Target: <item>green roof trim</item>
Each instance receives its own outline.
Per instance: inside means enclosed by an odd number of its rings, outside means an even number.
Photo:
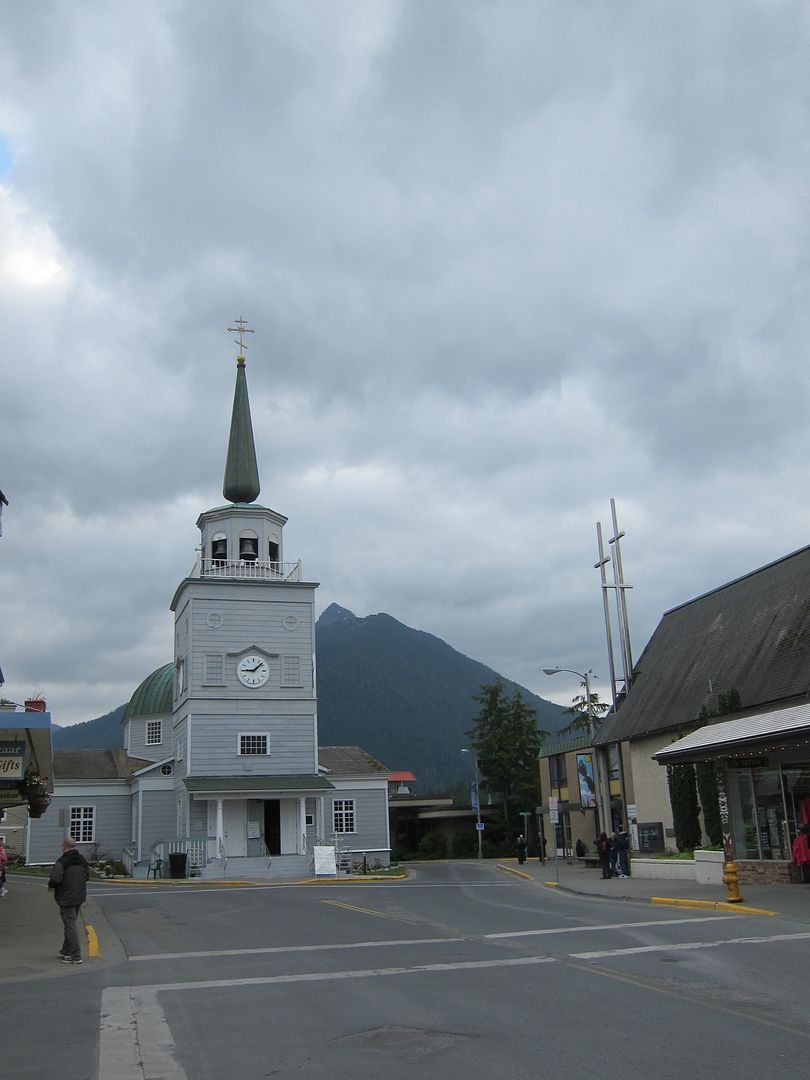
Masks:
[[[254,503],[260,492],[260,486],[246,379],[244,358],[240,356],[237,361],[237,373],[223,490],[223,496],[231,503]]]
[[[122,722],[131,717],[164,714],[171,714],[173,706],[174,665],[170,663],[156,670],[141,683],[132,696],[123,713]]]
[[[334,785],[324,777],[311,775],[251,776],[237,776],[223,777],[188,777],[184,779],[185,787],[192,792],[286,791],[291,790],[299,791],[312,790],[324,791],[334,789]]]
[[[546,758],[566,753],[589,749],[593,746],[591,735],[585,734],[578,736],[559,737],[544,742],[540,751],[539,758]]]

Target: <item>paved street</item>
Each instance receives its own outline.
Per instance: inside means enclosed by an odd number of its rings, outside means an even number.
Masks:
[[[498,869],[493,863],[420,864],[405,882],[349,882],[243,888],[94,886],[89,908],[101,941],[102,957],[65,971],[54,957],[54,972],[43,976],[20,974],[2,983],[5,1074],[23,1078],[57,1073],[63,1080],[293,1076],[347,1078],[424,1076],[477,1078],[566,1076],[708,1078],[730,1070],[742,1080],[760,1078],[779,1066],[803,1075],[810,1044],[805,1004],[810,919],[745,915],[576,895]],[[19,881],[14,888],[29,891],[29,911],[41,902],[41,883]],[[48,910],[44,933],[51,933],[54,954],[59,940],[56,912]]]

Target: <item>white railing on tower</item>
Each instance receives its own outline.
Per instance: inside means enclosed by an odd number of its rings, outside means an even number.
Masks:
[[[301,560],[294,562],[275,562],[255,560],[224,560],[199,558],[191,575],[191,577],[205,577],[276,581],[278,582],[291,581],[297,582],[302,580]]]

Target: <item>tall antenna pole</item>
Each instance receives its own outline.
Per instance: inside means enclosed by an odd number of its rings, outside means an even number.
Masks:
[[[614,713],[616,711],[617,703],[616,674],[608,593],[609,586],[607,582],[606,569],[606,564],[610,562],[610,556],[605,556],[601,522],[596,522],[599,561],[593,567],[600,570],[602,598],[603,602],[606,638],[610,678],[611,695]]]
[[[615,499],[611,498],[611,513],[614,535],[609,541],[614,547],[613,567],[621,651],[624,671],[624,686],[625,694],[629,689],[632,679],[632,670],[633,666],[625,591],[632,587],[624,583],[620,541],[626,534],[619,530],[616,510]]]

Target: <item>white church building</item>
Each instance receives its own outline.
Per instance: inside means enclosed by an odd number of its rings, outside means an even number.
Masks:
[[[29,824],[25,856],[30,863],[52,862],[64,834],[72,835],[86,854],[120,859],[134,876],[185,871],[205,877],[305,876],[312,871],[314,845],[335,844],[344,861],[388,865],[390,852],[387,804],[388,770],[358,747],[319,747],[315,662],[315,582],[306,580],[300,562],[286,556],[284,541],[285,516],[256,502],[260,489],[243,354],[240,347],[223,493],[226,504],[203,512],[196,521],[202,536],[196,566],[178,585],[170,606],[174,616],[174,660],[149,675],[134,692],[123,715],[124,750],[55,751],[54,794],[48,813]]]

